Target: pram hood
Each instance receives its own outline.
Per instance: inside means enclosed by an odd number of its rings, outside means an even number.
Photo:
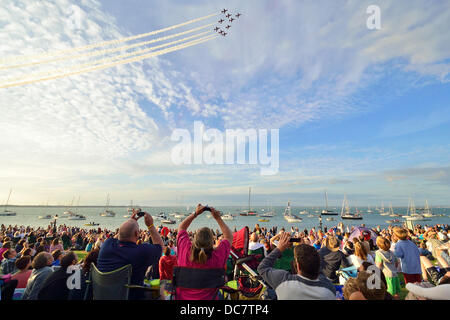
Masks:
[[[239,258],[247,255],[248,251],[249,241],[249,231],[248,227],[245,227],[240,230],[234,233],[233,236],[233,241],[231,249]]]

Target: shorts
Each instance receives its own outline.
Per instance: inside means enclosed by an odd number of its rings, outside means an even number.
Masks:
[[[440,281],[445,275],[446,273],[450,271],[450,268],[440,268],[439,272],[435,266],[431,267],[426,270],[428,279],[429,282],[436,286],[439,285]]]
[[[398,276],[394,276],[396,277],[384,277],[386,278],[387,286],[387,291],[393,296],[399,293],[400,293],[401,289],[400,281]]]
[[[405,282],[405,286],[408,283],[414,283],[419,282],[419,284],[422,280],[422,278],[421,274],[409,274],[403,273]]]

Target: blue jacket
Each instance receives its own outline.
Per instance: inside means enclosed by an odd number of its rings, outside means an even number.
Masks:
[[[420,259],[420,255],[418,247],[410,240],[400,240],[396,243],[394,252],[395,256],[400,259],[401,267],[402,272],[408,274],[422,274]]]

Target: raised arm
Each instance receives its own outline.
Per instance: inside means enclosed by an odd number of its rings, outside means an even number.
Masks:
[[[233,242],[233,236],[232,232],[228,226],[227,226],[223,220],[220,215],[220,212],[215,210],[214,208],[211,208],[211,214],[214,218],[218,224],[223,234],[223,236],[230,244],[230,246]]]
[[[191,214],[183,220],[180,224],[178,228],[178,232],[182,231],[183,230],[187,230],[194,219],[204,211],[205,206],[203,206],[200,204],[198,204],[194,213]]]
[[[145,213],[144,217],[145,223],[148,229],[153,244],[159,244],[163,249],[164,251],[164,243],[160,235],[154,225],[153,220],[153,219],[150,214],[146,213]]]

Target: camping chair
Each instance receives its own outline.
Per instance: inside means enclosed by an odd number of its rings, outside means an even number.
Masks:
[[[136,285],[131,285],[130,282],[132,272],[132,268],[131,264],[122,267],[110,272],[100,272],[93,263],[91,266],[87,289],[85,295],[85,299],[86,301],[91,287],[92,287],[92,296],[93,300],[128,300],[129,296],[129,289],[140,289],[156,293],[159,298],[159,290],[152,288]]]
[[[248,244],[249,246],[249,231],[248,227],[245,227],[233,234],[233,241],[230,252],[231,261],[231,265],[233,268],[233,277],[234,281],[230,281],[227,285],[239,291],[239,299],[249,300],[250,299],[259,299],[268,286],[263,282],[261,277],[254,270],[258,266],[261,256],[249,254]]]
[[[6,276],[4,276],[0,278],[0,300],[6,300],[4,301],[12,300],[13,298],[14,292],[17,286],[18,282],[18,280],[11,280],[11,275],[9,274]]]
[[[221,289],[231,293],[237,291],[225,286],[225,268],[215,268],[205,269],[182,267],[178,266],[174,267],[174,271],[172,283],[172,289],[171,300],[176,299],[176,292],[177,288],[192,289],[196,290],[207,289],[216,289],[216,293],[212,297],[213,301],[218,296]]]

